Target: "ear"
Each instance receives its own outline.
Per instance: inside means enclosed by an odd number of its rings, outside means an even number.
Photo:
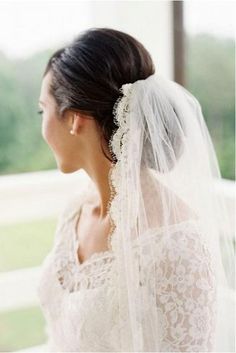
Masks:
[[[66,122],[70,131],[74,131],[72,133],[73,135],[77,135],[88,119],[90,121],[89,116],[82,114],[76,111],[69,110],[65,113],[67,117]]]
[[[86,120],[84,115],[80,113],[76,112],[70,112],[70,117],[69,122],[70,126],[69,127],[72,132],[73,135],[77,135],[81,129],[84,125]]]
[[[78,134],[79,130],[81,126],[82,122],[83,119],[81,115],[77,113],[72,113],[72,124],[71,128],[74,132],[74,134]]]

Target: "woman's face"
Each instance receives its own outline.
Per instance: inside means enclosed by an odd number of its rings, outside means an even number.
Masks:
[[[73,172],[81,168],[83,151],[83,134],[75,135],[70,134],[70,129],[77,130],[79,123],[81,126],[83,118],[74,112],[68,111],[63,118],[59,117],[56,110],[56,103],[54,98],[49,92],[49,85],[51,81],[51,75],[50,70],[43,79],[40,92],[39,103],[40,109],[43,111],[42,116],[42,127],[41,132],[43,137],[53,152],[58,166],[60,170],[66,173]]]

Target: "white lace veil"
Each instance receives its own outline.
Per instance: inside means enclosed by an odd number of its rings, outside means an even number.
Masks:
[[[124,84],[120,89],[121,95],[114,105],[113,113],[118,127],[108,144],[114,160],[109,175],[109,180],[112,193],[108,208],[113,227],[110,236],[110,245],[117,258],[116,266],[117,296],[119,304],[118,323],[122,351],[230,351],[233,344],[233,321],[227,316],[233,308],[228,296],[234,286],[234,256],[227,211],[223,198],[215,192],[215,182],[221,178],[215,151],[198,101],[190,92],[180,85],[158,74],[153,74],[146,79]]]

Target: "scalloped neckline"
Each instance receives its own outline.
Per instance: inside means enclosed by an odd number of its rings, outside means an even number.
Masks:
[[[73,253],[75,258],[76,268],[78,270],[79,270],[87,265],[91,263],[91,261],[101,259],[104,257],[114,255],[114,251],[112,249],[108,249],[103,251],[98,251],[94,252],[86,259],[82,262],[79,260],[78,255],[78,251],[80,246],[80,242],[77,233],[77,226],[80,219],[82,205],[81,203],[78,212],[76,212],[75,218],[73,224]],[[108,238],[111,234],[113,237],[114,233],[112,229],[108,236]]]

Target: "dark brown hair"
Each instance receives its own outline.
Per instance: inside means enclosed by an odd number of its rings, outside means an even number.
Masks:
[[[69,109],[77,111],[84,115],[89,115],[93,117],[100,126],[104,138],[108,144],[112,135],[117,128],[112,115],[113,106],[121,94],[119,88],[126,83],[132,83],[138,80],[145,79],[155,73],[155,68],[150,54],[140,42],[129,34],[110,28],[91,28],[82,32],[68,45],[60,49],[53,53],[48,62],[43,77],[51,70],[52,76],[52,82],[50,87],[50,91],[56,102],[59,116],[63,117],[64,112]],[[105,155],[109,160],[111,159]]]

